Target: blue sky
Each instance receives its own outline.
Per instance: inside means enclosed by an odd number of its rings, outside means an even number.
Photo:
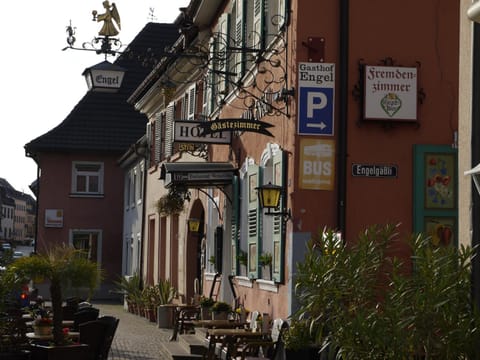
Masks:
[[[26,0],[21,2],[3,1],[0,16],[0,29],[2,49],[2,57],[0,69],[1,88],[0,103],[0,175],[18,190],[31,193],[28,187],[36,178],[37,168],[33,160],[25,156],[24,145],[33,139],[43,134],[59,124],[83,96],[87,88],[85,80],[81,75],[85,68],[103,61],[103,55],[97,55],[93,52],[69,50],[61,51],[66,45],[66,28],[71,21],[76,30],[77,46],[97,35],[101,27],[100,23],[92,21],[92,9],[103,14],[102,0],[54,0],[46,2],[35,0]],[[190,0],[115,0],[120,15],[122,30],[118,36],[123,44],[128,44],[147,22],[152,21],[151,8],[156,22],[165,23],[172,23],[179,14],[179,8],[189,5]]]

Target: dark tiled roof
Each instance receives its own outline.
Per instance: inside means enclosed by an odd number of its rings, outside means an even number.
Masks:
[[[0,190],[4,196],[12,198],[22,199],[27,202],[31,201],[35,202],[34,198],[28,194],[18,191],[4,178],[0,178]]]
[[[115,64],[127,69],[121,89],[118,93],[95,92],[89,91],[85,95],[73,109],[69,115],[56,127],[25,145],[26,153],[34,158],[39,152],[67,152],[71,151],[122,152],[145,133],[146,116],[138,112],[126,101],[129,96],[148,74],[150,69],[142,65],[135,56],[122,56],[116,60]],[[134,54],[143,54],[148,48],[163,49],[173,43],[178,37],[178,31],[176,25],[170,24],[148,23],[127,48]]]

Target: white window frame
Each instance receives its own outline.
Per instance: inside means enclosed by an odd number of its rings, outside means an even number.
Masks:
[[[104,162],[84,161],[73,161],[72,164],[72,187],[71,189],[73,194],[78,195],[95,196],[99,196],[104,194]],[[89,186],[89,178],[94,176],[98,176],[98,191],[89,191],[88,184]],[[86,176],[86,191],[78,191],[77,176]],[[99,171],[87,171],[77,170],[77,167],[82,165],[92,165],[99,166]]]
[[[97,235],[97,254],[96,259],[88,259],[95,261],[100,269],[101,267],[102,253],[103,231],[100,229],[70,229],[69,232],[69,245],[73,247],[74,247],[74,242],[73,244],[74,237],[75,235],[79,234]]]
[[[144,175],[145,176],[144,172],[145,166],[145,162],[143,161],[139,164],[138,169],[138,178],[137,183],[138,181],[137,188],[137,205],[139,205],[142,203],[143,199]]]

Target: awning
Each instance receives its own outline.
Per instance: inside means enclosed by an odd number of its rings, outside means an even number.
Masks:
[[[237,170],[231,163],[225,162],[176,162],[174,163],[164,163],[161,168],[160,179],[164,180],[164,186],[168,188],[173,185],[181,185],[190,188],[203,188],[224,186],[232,184],[233,178]]]

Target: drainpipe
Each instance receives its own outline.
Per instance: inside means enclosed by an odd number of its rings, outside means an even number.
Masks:
[[[337,207],[337,228],[341,233],[344,240],[346,237],[345,221],[346,204],[347,152],[347,133],[348,115],[347,111],[348,101],[348,60],[349,38],[349,0],[340,0],[340,6],[339,31],[340,35],[339,58],[339,125],[338,148],[337,193],[338,202]]]
[[[35,212],[35,235],[34,248],[33,252],[36,254],[37,253],[38,233],[38,222],[39,210],[40,188],[40,167],[36,157],[32,154],[27,151],[25,153],[25,157],[29,157],[36,163],[37,167],[36,178],[37,190],[34,194],[36,197],[36,202],[35,200],[36,205]]]
[[[37,165],[37,169],[36,182],[37,186],[36,197],[35,218],[35,230],[34,247],[34,251],[35,255],[37,253],[38,233],[38,223],[39,209],[40,189],[40,168],[38,164]]]
[[[148,162],[147,164],[148,158],[147,154],[148,152],[148,143],[146,146],[139,146],[137,142],[133,145],[133,149],[136,155],[144,159],[143,175],[142,198],[142,209],[141,230],[141,234],[140,259],[139,270],[140,284],[143,280],[143,273],[144,251],[144,243],[145,241],[144,236],[145,232],[144,229],[145,225],[146,209],[146,200],[145,196],[146,194],[148,167]],[[143,151],[139,151],[139,147],[143,148]]]

